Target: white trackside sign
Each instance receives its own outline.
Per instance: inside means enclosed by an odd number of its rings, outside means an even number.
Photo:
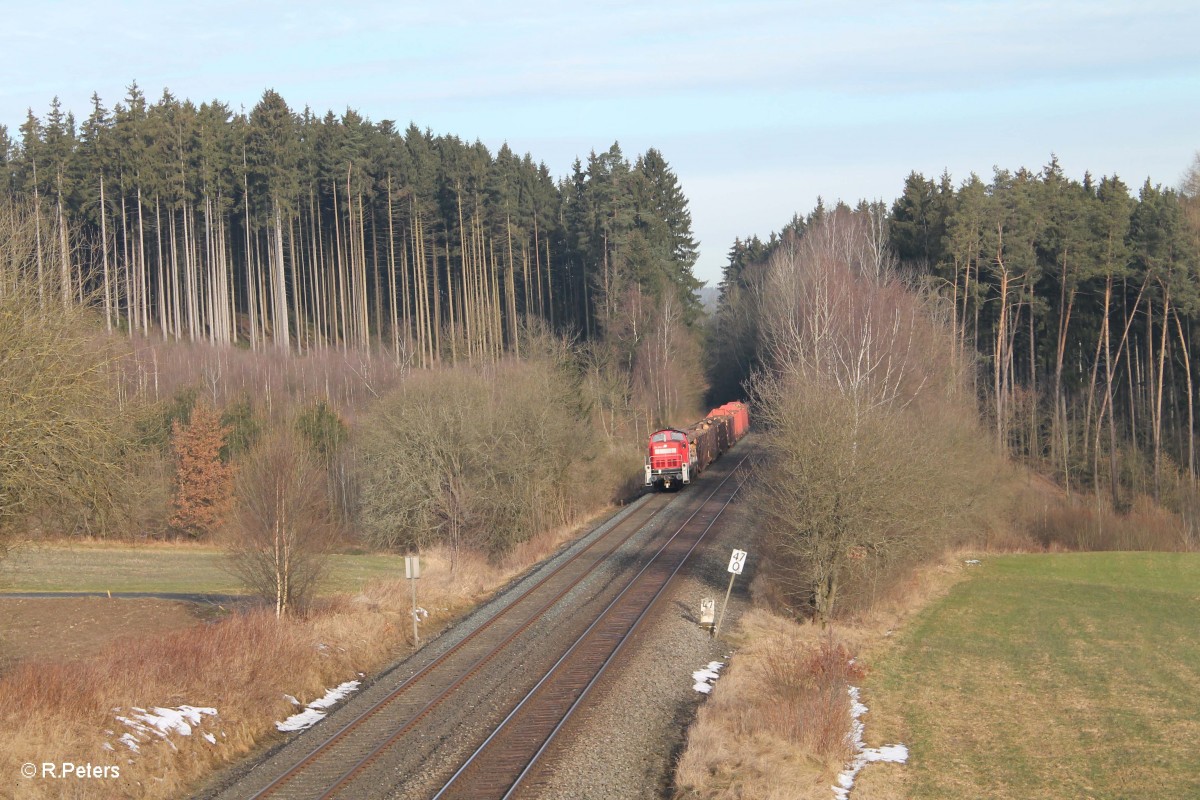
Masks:
[[[734,549],[728,566],[727,571],[735,575],[741,575],[747,556],[747,552],[742,550]]]

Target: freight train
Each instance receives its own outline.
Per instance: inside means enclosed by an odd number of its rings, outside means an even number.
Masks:
[[[677,489],[691,482],[709,465],[744,436],[749,427],[749,411],[746,403],[732,402],[710,411],[706,418],[681,429],[668,428],[657,431],[650,436],[645,463],[645,487],[654,486],[661,490]]]

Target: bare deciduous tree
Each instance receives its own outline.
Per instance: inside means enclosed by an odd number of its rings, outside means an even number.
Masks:
[[[284,429],[269,436],[252,450],[239,470],[236,494],[237,502],[231,527],[230,553],[232,569],[252,592],[272,603],[278,616],[302,610],[316,588],[325,571],[327,555],[335,533],[323,470],[306,445],[290,430]]]
[[[378,546],[416,550],[439,542],[451,548],[453,569],[464,546],[497,555],[535,534],[573,518],[579,478],[584,462],[595,454],[595,444],[585,428],[578,390],[557,356],[527,337],[521,346],[529,361],[506,361],[483,369],[461,368],[413,376],[358,425],[362,518],[368,538]]]
[[[894,569],[943,544],[949,523],[958,517],[978,486],[979,472],[988,462],[958,364],[952,331],[917,294],[903,285],[873,256],[878,246],[854,244],[870,236],[869,221],[841,208],[775,254],[764,283],[762,335],[769,367],[754,380],[756,414],[769,430],[764,442],[769,456],[758,483],[756,507],[777,590],[793,605],[809,606],[822,621],[832,616],[848,585],[862,594]]]
[[[1191,198],[1195,198],[1200,197],[1200,152],[1197,152],[1194,157],[1193,162],[1185,172],[1181,182],[1181,187],[1182,193]]]
[[[12,203],[0,213],[0,533],[11,532],[29,512],[50,508],[89,529],[104,522],[114,505],[113,488],[120,476],[116,407],[111,354],[102,342],[88,311],[75,306],[62,307],[44,300],[55,292],[54,279],[49,274],[36,278],[34,251],[39,248],[34,219]]]

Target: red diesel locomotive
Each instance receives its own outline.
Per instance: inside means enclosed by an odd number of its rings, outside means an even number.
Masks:
[[[689,483],[747,432],[749,425],[748,407],[742,402],[732,402],[710,411],[706,418],[683,429],[668,428],[657,431],[650,436],[645,465],[645,485],[665,490],[675,489]]]

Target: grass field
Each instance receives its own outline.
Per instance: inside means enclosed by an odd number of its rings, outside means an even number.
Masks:
[[[868,678],[868,744],[904,741],[912,753],[907,767],[864,771],[861,798],[1200,798],[1200,558],[1198,554],[1130,553],[1088,553],[986,557],[972,575],[919,616]]]
[[[228,570],[225,553],[215,548],[176,545],[133,547],[98,544],[75,544],[70,546],[40,546],[15,549],[0,564],[0,593],[89,591],[230,594],[243,591],[237,580]],[[392,555],[338,555],[331,556],[330,574],[322,590],[333,592],[356,591],[373,579],[404,577],[404,557]]]

